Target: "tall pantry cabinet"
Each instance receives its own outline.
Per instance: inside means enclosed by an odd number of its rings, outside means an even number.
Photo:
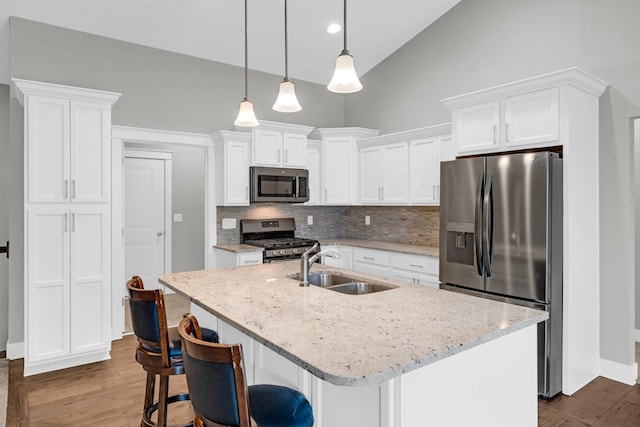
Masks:
[[[24,190],[25,251],[24,255],[25,293],[25,343],[24,376],[108,359],[111,339],[111,228],[111,187],[110,183],[111,121],[111,108],[121,94],[18,79],[12,79],[20,102],[24,107],[25,186]]]

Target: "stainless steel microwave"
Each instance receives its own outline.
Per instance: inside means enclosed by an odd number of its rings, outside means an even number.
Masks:
[[[302,203],[309,200],[308,176],[308,170],[303,169],[264,167],[250,167],[250,202],[268,202],[275,203],[279,202],[288,203]]]

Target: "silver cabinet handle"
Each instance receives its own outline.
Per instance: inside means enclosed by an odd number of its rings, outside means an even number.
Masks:
[[[245,260],[244,263],[244,265],[254,264],[261,263],[261,261],[257,260]]]
[[[287,163],[288,163],[288,150],[285,150],[285,158],[284,162]]]
[[[432,187],[433,199],[436,199],[436,187],[434,184]]]
[[[325,196],[324,201],[326,202],[328,199],[328,189],[325,188],[325,192],[324,190]]]
[[[68,213],[65,213],[64,216],[64,231],[65,233],[68,232]]]
[[[245,197],[248,201],[249,197],[249,188],[247,185],[245,188]]]
[[[72,213],[71,218],[71,231],[74,232],[76,231],[76,214],[74,213]]]
[[[71,198],[74,199],[76,198],[76,181],[74,178],[71,182]]]
[[[363,255],[363,259],[372,260],[376,259],[374,257],[364,256]]]
[[[381,196],[380,200],[384,200],[385,199],[384,192],[384,187],[381,187]]]
[[[497,126],[494,125],[493,128],[493,143],[496,144],[497,144]]]
[[[425,268],[422,265],[410,264],[409,265],[410,267],[419,268]]]
[[[505,142],[509,142],[509,124],[507,123],[505,123]]]

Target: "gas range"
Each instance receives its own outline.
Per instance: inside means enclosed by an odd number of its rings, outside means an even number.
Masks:
[[[240,221],[242,237],[241,239],[242,243],[256,246],[264,248],[263,257],[263,263],[294,259],[299,257],[306,251],[315,245],[318,241],[313,239],[295,237],[295,218],[277,218],[275,219],[245,219]]]

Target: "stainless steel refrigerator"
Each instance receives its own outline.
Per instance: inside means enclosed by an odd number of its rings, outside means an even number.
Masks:
[[[548,311],[550,319],[538,325],[538,377],[539,395],[548,399],[561,391],[562,353],[562,159],[554,152],[533,152],[460,159],[441,163],[440,242],[440,288],[526,306]]]

